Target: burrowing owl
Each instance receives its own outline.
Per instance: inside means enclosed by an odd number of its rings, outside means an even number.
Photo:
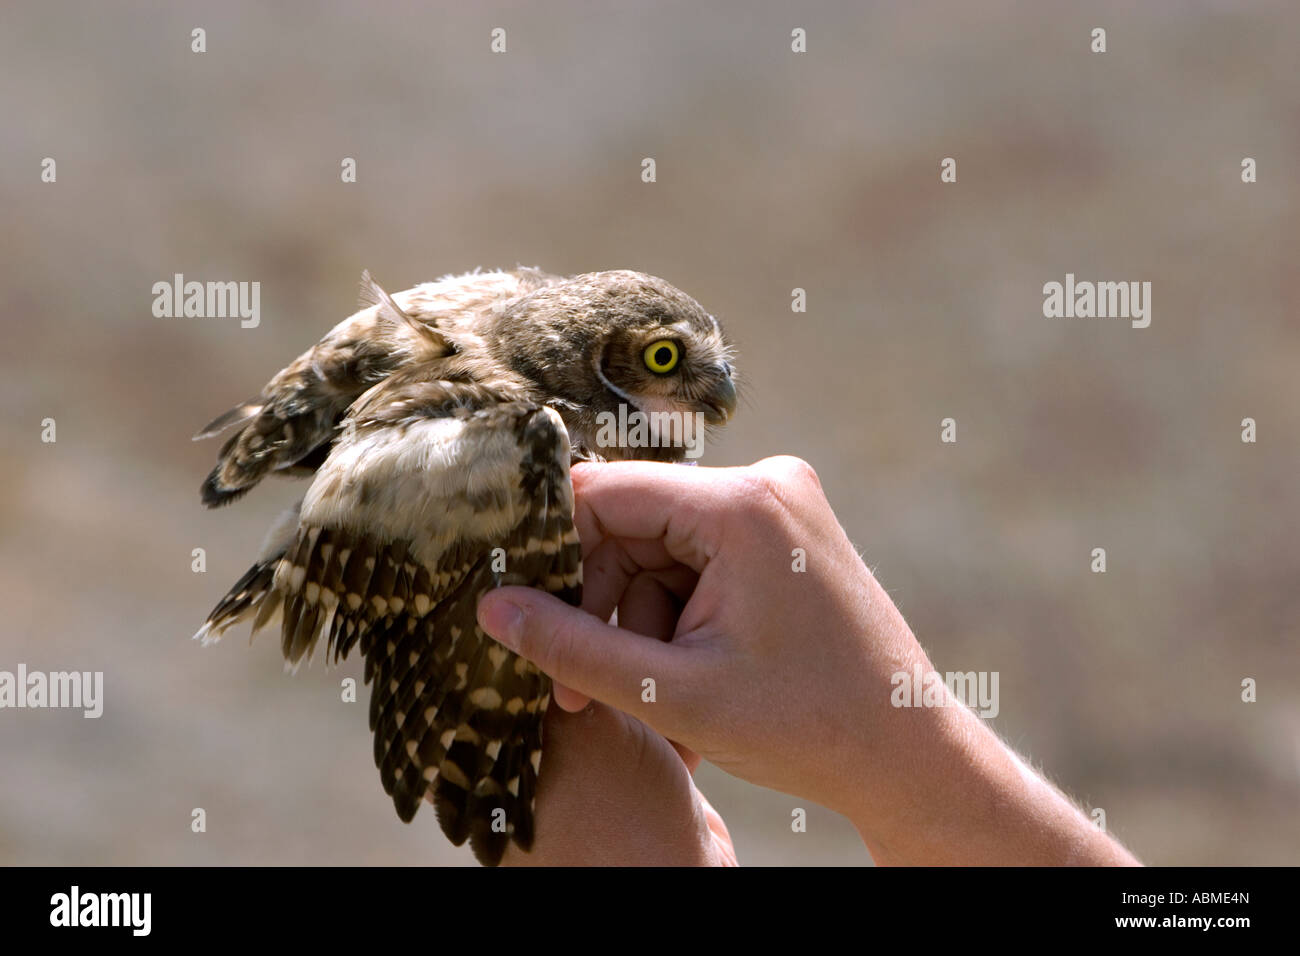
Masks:
[[[278,623],[285,657],[293,666],[310,657],[321,636],[336,662],[359,643],[372,693],[369,710],[376,762],[401,819],[411,821],[423,798],[433,802],[442,829],[457,846],[468,839],[480,863],[496,865],[510,840],[528,850],[534,837],[533,806],[550,681],[534,667],[485,635],[475,621],[480,594],[503,583],[540,587],[577,606],[581,597],[581,561],[569,474],[570,458],[684,458],[692,423],[720,426],[734,413],[736,399],[728,345],[719,324],[691,298],[659,278],[625,270],[564,278],[521,269],[450,277],[390,296],[363,274],[363,307],[274,377],[258,396],[222,415],[195,437],[200,439],[237,425],[201,491],[209,508],[233,501],[271,472],[314,476],[305,496],[274,528],[256,562],[217,606],[196,636],[211,641],[240,620],[253,618],[253,631]],[[657,421],[634,442],[617,423]]]

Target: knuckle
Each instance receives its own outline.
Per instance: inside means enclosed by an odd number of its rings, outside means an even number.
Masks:
[[[545,622],[533,608],[526,608],[515,641],[518,654],[545,669],[552,655],[552,642],[545,633]]]
[[[765,460],[759,464],[768,466],[768,472],[778,478],[781,484],[798,488],[813,488],[820,489],[821,484],[815,470],[806,460],[793,456],[777,456]]]
[[[801,493],[810,490],[820,491],[820,483],[812,466],[802,459],[792,456],[777,456],[761,460],[745,471],[742,478],[744,498],[749,505],[761,512],[784,509],[787,502]]]
[[[779,489],[779,483],[771,474],[761,471],[749,471],[738,477],[738,486],[732,498],[733,506],[742,517],[750,519],[764,517],[778,513],[782,510]]]
[[[808,508],[825,497],[815,470],[805,460],[791,456],[780,456],[762,460],[739,473],[732,498],[733,513],[746,524],[758,524],[769,527],[775,523],[786,523],[796,516],[805,514]]]

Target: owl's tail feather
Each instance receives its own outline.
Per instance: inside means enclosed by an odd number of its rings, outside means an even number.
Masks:
[[[260,413],[264,406],[260,399],[255,398],[237,405],[216,418],[195,434],[192,440],[197,441],[215,436],[232,425],[246,420]]]
[[[202,503],[211,509],[235,501],[272,472],[298,476],[311,475],[320,465],[335,436],[336,428],[353,401],[395,366],[388,354],[358,356],[359,347],[350,350],[330,349],[320,344],[278,375],[261,398],[247,401],[214,420],[197,434],[196,439],[214,435],[233,425],[238,425],[217,454],[217,463],[200,488]]]
[[[204,505],[210,508],[235,501],[249,489],[252,483],[234,485],[230,483],[231,476],[226,465],[228,457],[239,444],[241,435],[248,429],[246,425],[226,441],[219,455],[219,463],[206,478],[200,488],[201,499]],[[193,441],[200,441],[217,435],[233,425],[246,422],[257,417],[265,409],[265,404],[258,399],[252,399],[236,406],[219,416],[198,431],[193,437]]]
[[[225,443],[218,454],[218,461],[199,489],[205,507],[213,508],[235,502],[271,472],[279,471],[297,475],[310,474],[325,459],[318,451],[331,440],[336,419],[334,407],[312,408],[300,414],[288,415],[280,407],[257,410]]]

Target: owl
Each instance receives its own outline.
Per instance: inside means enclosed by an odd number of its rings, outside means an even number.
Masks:
[[[429,799],[443,832],[458,846],[468,840],[479,862],[496,866],[510,841],[527,851],[535,838],[534,803],[551,681],[534,666],[485,635],[475,620],[478,598],[500,585],[536,586],[579,606],[583,571],[569,471],[571,461],[645,458],[675,462],[691,454],[685,438],[693,421],[704,431],[727,423],[737,407],[730,350],[720,324],[691,298],[662,279],[628,270],[565,277],[520,269],[449,277],[390,296],[365,273],[362,277],[362,307],[270,380],[258,395],[219,417],[195,436],[196,441],[233,428],[200,492],[208,508],[234,502],[270,473],[311,477],[305,496],[273,526],[255,562],[215,607],[195,637],[208,644],[240,621],[251,620],[252,632],[278,628],[287,667],[296,667],[324,642],[326,661],[338,662],[358,646],[370,692],[369,720],[382,784],[405,822]]]

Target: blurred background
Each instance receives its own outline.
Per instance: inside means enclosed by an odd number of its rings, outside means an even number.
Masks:
[[[105,712],[0,710],[0,862],[34,864],[473,863],[446,843],[427,809],[410,827],[397,820],[372,764],[365,704],[341,704],[338,681],[361,666],[283,674],[276,640],[232,636],[204,650],[188,638],[252,559],[267,525],[304,487],[270,481],[230,510],[204,511],[197,490],[220,445],[189,437],[352,312],[363,267],[393,291],[452,272],[527,264],[563,274],[624,267],[665,276],[722,319],[736,342],[748,400],[704,463],[728,465],[786,452],[812,461],[843,524],[942,671],[997,670],[1002,698],[995,728],[1152,864],[1300,864],[1300,480],[1300,323],[1297,312],[1300,7],[1282,2],[1156,4],[855,3],[99,4],[9,0],[1,16],[0,300],[5,334],[0,356],[0,669],[105,671]],[[858,865],[871,862],[848,823],[812,806],[807,834],[790,832],[791,799],[702,768],[701,787],[729,821],[742,863]],[[155,319],[151,286],[172,278],[261,282],[261,326],[244,330],[237,319]],[[1153,323],[1042,317],[1044,282],[1082,279],[1151,281]],[[1090,29],[1106,28],[1108,53],[1090,53]],[[940,444],[940,420],[958,421],[958,443]],[[1107,548],[1108,573],[1090,573],[1092,548]],[[342,158],[357,159],[358,183],[339,182]],[[489,52],[492,28],[506,28],[508,53]],[[958,182],[940,184],[942,158],[956,158]],[[1241,443],[1242,418],[1258,420],[1258,443]],[[191,808],[207,810],[207,833],[190,833]],[[1257,160],[1259,183],[1241,183],[1242,158]],[[1259,680],[1258,703],[1240,701],[1244,677]],[[57,159],[57,183],[40,182],[43,158]],[[657,160],[657,183],[640,181],[642,158]],[[206,29],[207,53],[190,53],[193,28]],[[807,30],[807,53],[790,52],[793,28]],[[41,443],[42,419],[57,420],[57,443]],[[807,290],[807,313],[791,313],[793,288]],[[207,573],[190,570],[195,547],[206,549]]]

